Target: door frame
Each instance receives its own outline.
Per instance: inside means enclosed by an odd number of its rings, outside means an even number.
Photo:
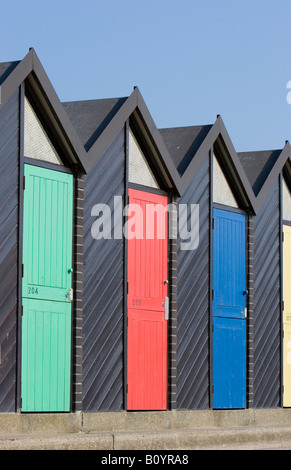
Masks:
[[[284,394],[285,380],[285,360],[286,362],[285,353],[285,342],[286,340],[284,322],[284,310],[283,306],[284,300],[284,252],[285,232],[284,227],[289,227],[291,230],[291,221],[284,220],[281,213],[281,223],[280,221],[281,226],[280,247],[280,269],[281,275],[280,273],[281,284],[280,291],[281,297],[281,379],[281,404],[282,408],[290,408],[291,405],[285,405],[286,402]]]
[[[127,409],[127,377],[128,363],[127,359],[128,347],[128,312],[127,293],[128,271],[128,241],[127,237],[124,237],[124,303],[123,301],[124,309],[124,388],[124,409],[128,412],[132,411]],[[167,197],[167,201],[169,205],[169,194],[162,190],[141,185],[134,183],[129,183],[126,177],[125,205],[128,204],[129,196],[128,190],[131,189],[139,190],[145,192]],[[170,294],[171,290],[168,286],[169,310],[169,319],[167,322],[167,410],[169,403],[169,388],[168,384],[169,366],[169,322],[171,314],[171,296]],[[167,229],[168,233],[167,254],[167,272],[169,283],[170,284],[169,274],[170,254],[169,225],[169,212],[168,214],[168,220]]]
[[[25,83],[20,84],[19,103],[19,177],[18,198],[19,202],[18,215],[18,266],[17,279],[18,283],[17,294],[18,298],[17,315],[17,342],[16,361],[17,365],[16,382],[16,408],[17,412],[21,413],[21,378],[22,372],[21,368],[22,350],[22,315],[23,311],[22,302],[22,274],[23,252],[23,226],[24,220],[23,216],[24,208],[24,165],[29,164],[35,166],[71,174],[73,178],[73,194],[72,209],[73,213],[72,230],[72,266],[75,266],[76,259],[74,249],[75,224],[74,220],[76,205],[76,201],[75,197],[76,191],[76,186],[75,175],[72,169],[67,166],[57,165],[45,161],[29,158],[24,155],[24,109]],[[70,413],[73,408],[73,357],[74,335],[73,322],[74,324],[74,310],[75,294],[71,306],[71,353],[70,376]],[[72,286],[74,286],[75,280],[75,272],[72,275]]]
[[[128,412],[130,412],[127,408],[127,371],[128,365],[127,361],[128,345],[127,341],[128,333],[128,314],[127,293],[128,271],[128,242],[127,237],[123,236],[124,243],[123,246],[123,271],[124,275],[123,290],[123,340],[124,344],[123,353],[123,409]],[[128,204],[129,196],[128,192],[129,188],[164,196],[166,196],[169,204],[171,199],[171,194],[166,190],[154,188],[134,183],[129,183],[129,133],[130,125],[129,120],[127,120],[124,127],[125,156],[124,161],[124,207]],[[168,290],[169,304],[169,319],[167,323],[167,378],[168,380],[169,374],[170,359],[169,354],[169,322],[171,318],[172,281],[170,276],[171,248],[171,240],[169,240],[169,212],[168,215],[168,242],[167,246],[168,252],[167,263],[169,286]],[[169,381],[167,380],[167,410],[169,406],[169,401],[170,390]],[[126,220],[125,215],[123,218],[123,227]]]
[[[22,175],[19,188],[20,192],[19,215],[19,233],[22,233],[19,237],[19,245],[18,252],[19,260],[18,283],[19,300],[18,305],[19,316],[18,335],[18,351],[17,396],[17,408],[19,412],[22,412],[22,348],[22,320],[23,316],[22,295],[22,273],[23,253],[23,249],[24,203],[24,164],[41,168],[55,171],[72,175],[72,256],[72,266],[75,266],[74,245],[74,235],[75,229],[74,225],[75,203],[75,179],[71,170],[65,167],[52,164],[48,162],[36,160],[31,158],[23,157],[22,160],[21,170],[20,172]],[[74,303],[75,295],[70,303],[71,307],[70,350],[70,404],[68,412],[72,412],[73,402],[73,355],[74,335],[73,322]],[[72,277],[72,289],[74,285],[74,271]]]
[[[209,257],[210,261],[209,270],[209,310],[210,314],[209,329],[209,350],[210,358],[209,362],[210,366],[209,375],[209,401],[210,409],[213,409],[213,331],[212,327],[213,323],[213,300],[212,298],[213,286],[213,227],[214,209],[218,209],[239,214],[245,215],[245,241],[246,239],[245,248],[245,279],[246,289],[248,289],[248,214],[244,210],[216,203],[213,202],[213,193],[212,184],[210,184],[210,200],[209,223],[210,230],[209,243]],[[246,322],[246,409],[248,405],[248,357],[247,353],[248,349],[248,315],[247,313]],[[246,300],[246,306],[248,309],[248,297]],[[211,182],[212,180],[212,170],[211,172]]]

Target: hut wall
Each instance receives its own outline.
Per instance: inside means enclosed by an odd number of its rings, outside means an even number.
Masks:
[[[19,197],[18,193],[19,181],[19,95],[18,90],[0,110],[0,228],[0,353],[0,412],[14,412],[16,408],[16,367],[17,353],[16,346],[17,334],[18,260],[18,217]]]
[[[97,240],[92,237],[91,229],[94,218],[91,214],[92,207],[96,204],[107,204],[113,213],[114,196],[124,196],[124,169],[125,165],[124,132],[121,131],[89,174],[85,176],[84,187],[84,267],[83,292],[83,410],[89,412],[122,410],[124,406],[123,391],[123,368],[124,356],[123,332],[124,254],[124,244],[123,239],[114,239],[112,234],[111,238]]]
[[[181,250],[181,238],[178,239],[178,288],[177,303],[178,307],[177,320],[177,409],[209,409],[209,368],[210,364],[209,341],[209,301],[210,271],[209,262],[210,240],[209,219],[210,199],[210,175],[209,162],[206,157],[195,177],[180,200],[178,204],[199,204],[199,246],[193,251]],[[188,208],[188,217],[191,212]]]
[[[281,310],[280,265],[280,201],[279,178],[270,191],[259,212],[254,218],[254,318],[253,322],[254,342],[253,386],[254,400],[252,405],[256,408],[272,408],[280,406],[281,394],[280,390],[281,372]]]

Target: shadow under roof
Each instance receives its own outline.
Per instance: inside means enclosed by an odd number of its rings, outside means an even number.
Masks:
[[[84,145],[85,149],[88,151],[92,146],[127,99],[127,97],[122,98],[117,98],[103,99],[68,102],[64,102],[63,105],[77,132]]]
[[[158,129],[165,143],[171,157],[180,175],[184,174],[189,164],[212,127],[212,125],[206,125],[202,126],[192,126],[176,128],[172,128]]]
[[[20,62],[21,61],[15,61],[13,62],[8,62],[0,63],[0,85],[3,83],[10,74],[16,67]]]
[[[261,151],[241,152],[237,154],[239,158],[255,194],[257,196],[271,171],[274,165],[278,159],[282,151],[282,149],[278,150]]]

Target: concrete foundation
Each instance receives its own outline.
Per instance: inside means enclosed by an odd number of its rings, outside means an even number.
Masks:
[[[107,450],[178,449],[224,448],[240,445],[250,446],[257,444],[274,445],[275,443],[291,445],[291,409],[252,410],[231,410],[144,412],[89,413],[15,414],[6,413],[0,414],[0,449],[59,449]]]

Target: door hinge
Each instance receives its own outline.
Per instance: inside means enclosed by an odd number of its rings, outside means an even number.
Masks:
[[[24,264],[22,264],[22,279],[24,276]]]
[[[25,190],[25,176],[23,176],[23,190]]]
[[[126,384],[126,393],[128,393],[128,384]]]
[[[284,311],[284,299],[282,302],[282,311]]]
[[[21,316],[23,316],[23,305],[21,305]]]
[[[127,290],[127,295],[129,291],[129,284],[127,280],[127,288],[126,286]]]
[[[20,398],[20,409],[22,409],[22,398]]]
[[[214,394],[214,385],[212,385],[212,394]]]
[[[212,301],[214,301],[214,290],[212,288]]]
[[[214,331],[214,324],[212,324],[212,334]]]
[[[284,232],[282,232],[282,242],[284,242]]]
[[[213,217],[212,219],[212,229],[214,230],[215,223],[215,219]]]

